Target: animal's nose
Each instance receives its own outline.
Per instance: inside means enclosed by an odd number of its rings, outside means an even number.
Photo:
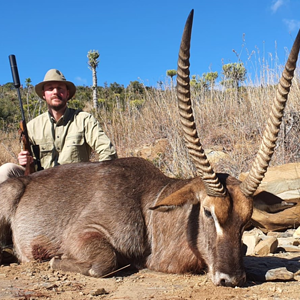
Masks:
[[[239,276],[235,276],[231,277],[227,275],[224,274],[224,275],[220,277],[219,281],[219,285],[222,286],[233,287],[238,286],[242,286],[246,281],[246,274],[244,273]]]

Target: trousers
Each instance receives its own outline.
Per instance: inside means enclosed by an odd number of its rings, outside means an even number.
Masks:
[[[25,168],[19,165],[12,163],[6,163],[1,166],[0,167],[0,184],[9,178],[16,177],[24,175],[25,169]]]

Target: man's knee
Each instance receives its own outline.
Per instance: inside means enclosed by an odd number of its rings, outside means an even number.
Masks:
[[[4,181],[9,178],[16,177],[24,175],[24,169],[23,167],[13,163],[7,163],[0,166],[0,183]]]

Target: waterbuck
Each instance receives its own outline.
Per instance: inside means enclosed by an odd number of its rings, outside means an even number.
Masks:
[[[21,262],[36,260],[49,260],[53,269],[78,272],[91,276],[100,277],[128,264],[136,267],[171,273],[198,272],[207,269],[209,276],[215,285],[238,286],[245,282],[245,273],[242,260],[241,239],[244,227],[251,218],[253,205],[252,196],[263,178],[272,155],[297,60],[300,43],[300,33],[296,39],[281,79],[260,149],[248,176],[242,183],[229,175],[214,173],[205,155],[197,134],[191,106],[189,79],[189,61],[190,43],[193,14],[193,10],[187,19],[179,51],[177,79],[177,89],[180,114],[187,146],[197,168],[198,176],[191,179],[176,179],[167,177],[149,162],[140,158],[123,158],[106,162],[72,164],[56,167],[25,176],[8,180],[0,185],[0,230],[2,247],[12,237],[16,254]]]

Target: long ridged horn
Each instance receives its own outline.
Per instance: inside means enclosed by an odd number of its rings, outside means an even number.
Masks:
[[[180,118],[183,128],[185,141],[190,155],[193,160],[198,173],[205,185],[207,194],[211,196],[222,196],[226,195],[226,190],[220,182],[213,170],[205,154],[199,139],[196,128],[191,105],[190,90],[190,73],[189,68],[190,64],[189,60],[190,56],[190,44],[194,11],[192,9],[187,19],[181,41],[179,53],[177,75],[177,95]]]
[[[292,48],[287,61],[281,78],[279,82],[276,94],[271,111],[263,137],[262,143],[248,175],[244,181],[242,182],[240,187],[245,196],[252,196],[261,182],[266,172],[273,154],[278,135],[278,134],[282,119],[284,110],[288,97],[298,57],[300,45],[300,29],[299,31]]]

